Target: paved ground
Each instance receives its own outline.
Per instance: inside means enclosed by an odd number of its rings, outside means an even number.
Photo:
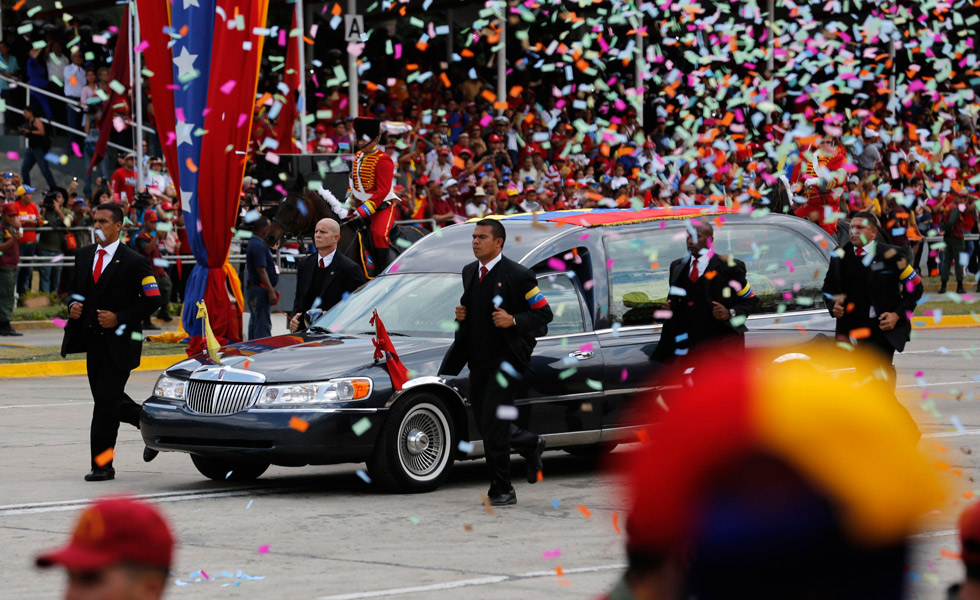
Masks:
[[[0,531],[7,550],[0,555],[0,589],[11,598],[51,598],[63,584],[61,573],[35,571],[31,562],[37,551],[62,543],[86,497],[123,492],[150,495],[163,507],[177,528],[180,544],[170,598],[257,597],[320,598],[363,598],[367,592],[419,587],[399,598],[593,598],[616,579],[623,563],[622,540],[613,527],[613,513],[623,509],[611,476],[600,474],[593,462],[555,453],[545,454],[545,480],[536,486],[518,485],[519,504],[487,515],[479,499],[485,488],[483,462],[459,464],[448,484],[436,492],[419,496],[379,495],[355,473],[362,465],[294,469],[273,468],[253,486],[204,481],[184,455],[163,454],[151,464],[142,463],[139,433],[124,425],[117,448],[117,481],[90,485],[80,479],[87,469],[87,431],[92,405],[83,376],[43,380],[4,380],[0,385],[0,448]],[[924,447],[938,454],[955,471],[961,471],[947,507],[923,522],[910,565],[910,577],[918,582],[911,598],[940,598],[944,585],[962,576],[958,564],[941,553],[958,551],[954,533],[955,517],[980,474],[980,388],[976,328],[921,331],[898,363],[902,398],[920,420]],[[155,379],[154,373],[135,373],[128,390],[136,398],[146,397]],[[515,459],[515,476],[522,475],[523,461]],[[393,590],[369,597],[391,597]],[[189,576],[202,570],[209,578]],[[922,372],[921,387],[914,374]]]

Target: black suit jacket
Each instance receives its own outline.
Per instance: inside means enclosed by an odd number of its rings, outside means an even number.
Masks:
[[[713,317],[710,308],[706,314],[691,316],[689,312],[675,308],[691,299],[673,291],[690,287],[690,268],[693,255],[673,260],[669,269],[669,280],[671,288],[668,299],[674,309],[672,315],[664,324],[659,342],[650,358],[659,362],[668,363],[672,361],[679,347],[688,347],[691,343],[705,342],[688,338],[685,343],[679,343],[675,338],[689,331],[689,324],[683,321],[688,318],[706,319],[713,337],[738,341],[748,330],[744,322],[734,327],[730,320],[721,321]],[[705,299],[709,308],[715,301],[736,312],[736,316],[748,316],[754,312],[759,302],[747,282],[745,263],[739,260],[715,254],[710,258],[702,278],[714,272],[704,287]],[[730,284],[736,281],[740,289],[736,290]]]
[[[908,262],[907,256],[902,248],[879,242],[876,243],[875,255],[867,269],[867,279],[862,281],[848,281],[843,276],[843,256],[854,253],[854,245],[849,242],[833,253],[823,286],[824,299],[828,310],[832,311],[837,295],[848,295],[855,286],[866,286],[876,315],[891,312],[897,313],[900,319],[892,330],[881,332],[897,351],[901,352],[910,338],[911,328],[910,317],[923,293],[922,280]],[[849,327],[845,319],[837,319],[836,332],[838,336],[849,337]]]
[[[553,313],[546,301],[537,308],[532,308],[531,303],[540,292],[537,287],[537,279],[531,270],[503,256],[493,270],[500,269],[498,275],[498,294],[502,299],[500,307],[515,318],[516,326],[503,329],[503,333],[509,348],[519,363],[514,366],[524,370],[530,363],[531,355],[536,344],[536,337],[547,335],[547,324],[553,320]],[[457,375],[467,362],[466,345],[468,323],[465,319],[460,322],[454,339],[439,369],[439,373]],[[463,267],[462,274],[464,290],[459,303],[466,306],[474,285],[478,282],[479,260]]]
[[[366,279],[359,265],[337,250],[328,268],[321,289],[316,292],[321,301],[317,307],[325,311],[341,301],[345,293],[352,292],[365,283]],[[305,299],[312,282],[315,271],[318,267],[319,254],[312,254],[299,261],[298,267],[296,292],[292,309],[288,316],[290,320],[298,313],[304,313],[313,307],[305,305]]]
[[[104,265],[98,284],[93,281],[93,268],[98,244],[93,244],[79,249],[75,256],[75,266],[66,302],[71,304],[81,300],[84,308],[82,316],[78,319],[69,319],[64,334],[61,355],[88,352],[91,335],[103,336],[111,350],[104,359],[114,361],[117,367],[123,370],[132,370],[140,365],[142,342],[142,322],[161,306],[162,301],[148,258],[121,243],[108,265]],[[98,325],[97,310],[105,310],[115,313],[120,324],[126,326],[120,335],[116,335],[116,329],[105,329]],[[133,333],[139,333],[138,339],[133,339]]]

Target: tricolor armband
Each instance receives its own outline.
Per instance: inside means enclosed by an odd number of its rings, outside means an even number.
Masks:
[[[537,286],[535,286],[524,295],[531,309],[537,309],[542,308],[548,304],[546,299]]]
[[[142,281],[142,286],[143,292],[146,296],[151,297],[159,297],[160,293],[158,285],[154,277],[152,276],[146,276]]]
[[[365,219],[369,218],[373,212],[368,204],[363,204],[356,209],[356,210],[361,217]]]
[[[901,272],[900,278],[903,283],[907,283],[911,281],[912,285],[919,285],[922,281],[919,275],[911,265],[907,265],[905,269]]]
[[[746,282],[746,284],[741,290],[737,292],[737,296],[741,298],[751,298],[755,296],[750,284]]]

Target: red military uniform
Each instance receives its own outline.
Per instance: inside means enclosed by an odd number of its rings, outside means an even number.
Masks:
[[[800,217],[813,220],[832,236],[837,230],[837,220],[825,222],[825,206],[830,206],[833,212],[839,211],[839,197],[845,178],[844,166],[845,156],[843,149],[837,147],[832,155],[816,149],[811,149],[800,153],[801,160],[795,165],[790,183],[803,185],[802,195],[806,198],[806,203],[795,210],[795,214]],[[806,179],[819,178],[820,184],[805,186]]]
[[[360,216],[368,222],[373,244],[376,249],[386,249],[390,247],[389,235],[394,225],[395,215],[394,205],[399,201],[393,189],[394,161],[376,146],[371,152],[359,151],[355,154],[349,179],[349,193],[354,208]],[[355,122],[355,128],[358,138],[365,137],[372,139],[378,136],[380,125],[376,119],[358,118]]]

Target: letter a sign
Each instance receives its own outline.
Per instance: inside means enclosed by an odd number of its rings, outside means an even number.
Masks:
[[[362,41],[362,35],[365,31],[364,26],[363,15],[345,15],[345,40],[349,43],[357,43]]]

